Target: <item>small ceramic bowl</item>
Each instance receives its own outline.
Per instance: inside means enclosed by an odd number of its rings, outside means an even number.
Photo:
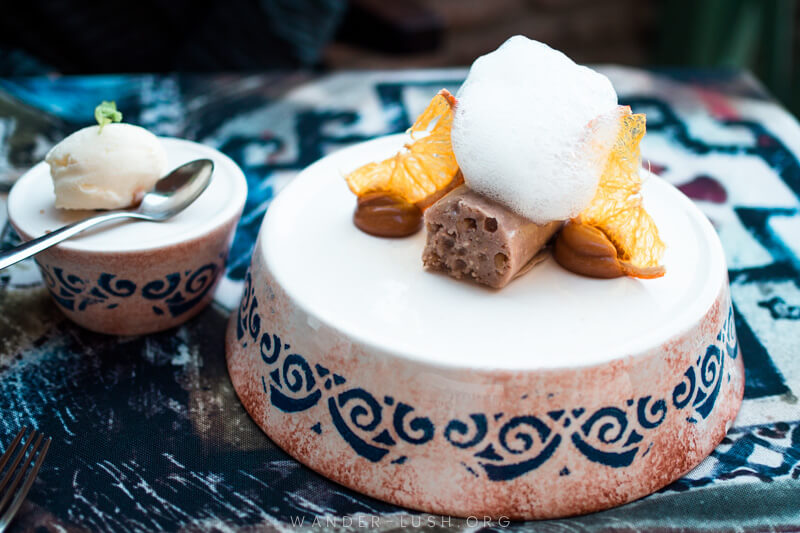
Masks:
[[[167,329],[182,323],[198,313],[211,301],[216,284],[224,272],[229,246],[246,198],[247,188],[243,173],[233,161],[219,152],[203,145],[183,140],[164,138],[170,169],[194,159],[205,158],[213,160],[215,167],[211,182],[205,192],[183,212],[166,222],[125,221],[108,224],[86,232],[37,255],[36,261],[53,299],[68,318],[85,328],[102,333],[124,335],[144,334]],[[24,240],[30,240],[69,223],[85,218],[94,212],[61,210],[54,207],[54,194],[48,166],[43,161],[21,177],[11,190],[8,201],[9,221]]]
[[[665,259],[668,274],[656,280],[582,278],[559,267],[551,258],[498,292],[422,270],[423,233],[401,240],[375,238],[358,231],[351,222],[355,201],[341,173],[396,152],[405,138],[393,136],[339,151],[310,166],[288,186],[271,205],[260,232],[240,309],[230,320],[226,345],[229,371],[237,393],[251,416],[278,445],[302,462],[331,479],[378,499],[434,513],[526,519],[557,517],[605,509],[652,493],[692,469],[718,445],[738,412],[744,390],[744,372],[736,336],[722,245],[710,223],[687,197],[662,180],[651,175],[643,189],[644,200],[668,246]]]

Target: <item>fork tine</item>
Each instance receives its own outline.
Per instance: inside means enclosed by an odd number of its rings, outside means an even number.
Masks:
[[[5,530],[18,511],[37,477],[46,455],[49,449],[52,439],[48,437],[39,453],[33,468],[29,473],[22,487],[12,502],[5,514],[0,517],[0,533]],[[34,452],[30,452],[32,457]],[[2,510],[2,506],[0,506],[0,511]]]
[[[43,433],[39,433],[35,443],[22,467],[18,471],[13,481],[8,489],[0,500],[0,512],[4,509],[6,505],[13,495],[19,484],[25,477],[28,469],[35,456],[43,437]],[[36,433],[35,429],[28,442],[29,445]]]
[[[1,474],[4,468],[11,456],[16,447],[19,443],[24,435],[27,431],[27,426],[23,426],[15,438],[9,446],[3,455],[0,459],[0,472]]]
[[[24,457],[33,440],[36,435],[37,431],[34,429],[25,443],[21,451],[17,454],[15,458],[3,479],[0,482],[0,492],[1,494],[12,477],[19,463]],[[0,509],[2,509],[1,505]]]

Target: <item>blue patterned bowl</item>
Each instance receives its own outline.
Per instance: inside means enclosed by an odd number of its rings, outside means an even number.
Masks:
[[[380,239],[359,232],[351,222],[355,199],[340,176],[365,162],[385,158],[401,147],[404,137],[392,136],[335,152],[303,171],[270,206],[259,236],[240,308],[231,319],[227,335],[228,367],[235,389],[251,416],[278,445],[302,462],[331,479],[376,498],[430,512],[466,516],[549,518],[589,512],[619,505],[658,490],[696,466],[722,440],[741,403],[745,377],[736,339],[725,261],[719,239],[707,219],[680,191],[655,176],[646,181],[642,195],[668,246],[665,277],[646,281],[627,278],[600,281],[573,275],[549,259],[499,292],[424,271],[421,262],[424,234],[400,240]]]
[[[211,301],[214,288],[224,272],[229,246],[246,198],[247,187],[243,173],[233,161],[214,149],[188,141],[164,138],[171,168],[197,158],[211,158],[216,166],[209,188],[186,210],[167,222],[157,223],[134,221],[111,224],[85,233],[38,255],[36,260],[53,300],[69,319],[88,329],[102,333],[127,335],[151,333],[175,326],[194,316]],[[32,239],[63,225],[86,217],[90,212],[56,210],[48,166],[41,162],[20,178],[12,189],[8,200],[9,220],[24,240]]]

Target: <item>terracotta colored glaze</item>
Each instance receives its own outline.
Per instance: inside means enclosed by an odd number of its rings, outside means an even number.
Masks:
[[[352,196],[344,182],[329,179],[336,172],[396,151],[405,139],[399,135],[363,143],[329,155],[300,173],[271,205],[259,235],[240,307],[232,316],[226,338],[227,363],[234,387],[253,420],[284,450],[318,472],[357,491],[399,505],[436,513],[517,518],[551,518],[605,509],[645,496],[672,482],[701,462],[722,439],[741,405],[744,383],[742,357],[738,351],[723,248],[707,218],[684,195],[658,177],[649,178],[642,190],[667,245],[665,277],[645,281],[626,277],[602,281],[574,275],[548,260],[498,293],[423,270],[419,260],[425,241],[421,233],[399,241],[369,238],[352,226]]]
[[[626,503],[655,491],[678,478],[701,462],[723,438],[740,406],[744,386],[742,358],[738,350],[727,283],[721,287],[715,303],[693,328],[644,353],[629,355],[604,365],[543,371],[499,371],[441,368],[370,349],[351,337],[310,319],[277,285],[256,252],[241,306],[231,319],[227,335],[228,367],[235,389],[250,415],[278,445],[312,469],[359,492],[393,503],[434,513],[537,519],[587,513]]]

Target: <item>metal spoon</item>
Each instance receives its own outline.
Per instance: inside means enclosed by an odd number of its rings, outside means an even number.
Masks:
[[[156,183],[154,189],[144,194],[141,202],[136,208],[106,212],[66,226],[14,248],[0,253],[0,270],[38,253],[96,225],[118,219],[131,218],[155,222],[165,221],[182,211],[198,198],[210,183],[214,165],[210,159],[199,159],[177,167]]]

